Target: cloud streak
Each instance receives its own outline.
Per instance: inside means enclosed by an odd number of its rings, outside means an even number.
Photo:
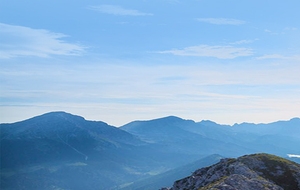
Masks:
[[[60,65],[46,64],[41,67],[39,62],[33,64],[7,64],[2,66],[0,73],[0,81],[6,81],[0,90],[0,114],[3,116],[1,122],[19,121],[23,113],[29,117],[54,110],[63,110],[88,117],[93,120],[102,120],[118,126],[133,120],[160,117],[166,115],[175,115],[199,120],[205,118],[226,123],[232,122],[231,118],[235,118],[238,114],[240,119],[233,122],[240,122],[249,121],[253,122],[272,121],[274,115],[279,118],[287,118],[299,112],[299,68],[296,64],[289,68],[285,65],[274,67],[254,59],[258,66],[254,69],[253,64],[221,64],[214,66],[207,64],[191,64],[149,66],[142,64],[124,64],[109,62],[105,64],[94,63],[84,64],[86,60],[72,64],[72,68],[68,65]],[[116,115],[123,116],[116,120]]]
[[[232,59],[243,56],[250,56],[253,54],[252,49],[248,48],[242,48],[230,46],[214,46],[204,45],[201,45],[197,46],[192,46],[181,49],[176,49],[164,51],[160,51],[159,53],[167,54],[171,54],[179,56],[188,56],[207,57],[214,57],[220,59]]]
[[[126,9],[120,6],[112,5],[100,5],[98,6],[89,6],[88,9],[100,12],[102,13],[115,15],[122,16],[151,16],[154,14],[141,12],[140,11],[132,9]]]
[[[300,155],[291,154],[287,154],[289,158],[300,158]]]
[[[253,43],[255,40],[258,40],[256,39],[254,40],[240,40],[235,42],[229,43],[233,45],[247,44]]]
[[[241,25],[247,23],[244,21],[236,19],[220,18],[198,18],[197,19],[199,22],[203,22],[211,24],[220,25]]]
[[[54,55],[65,55],[70,56],[79,55],[83,53],[86,48],[82,46],[77,44],[67,42],[61,39],[67,37],[66,35],[59,33],[55,33],[47,30],[41,29],[35,29],[23,26],[11,25],[0,23],[0,34],[1,38],[0,43],[0,59],[7,59],[15,57],[24,56],[47,57]]]
[[[264,55],[257,57],[258,60],[271,59],[283,60],[287,60],[300,61],[300,56],[297,55],[287,56],[279,54],[268,54]]]

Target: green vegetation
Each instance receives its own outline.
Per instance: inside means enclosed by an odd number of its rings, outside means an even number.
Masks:
[[[219,189],[215,188],[215,186],[224,182],[228,177],[229,176],[225,176],[221,178],[203,187],[201,187],[197,190],[217,190]]]
[[[272,181],[286,190],[294,190],[300,188],[298,187],[298,183],[296,180],[293,175],[297,170],[300,171],[300,165],[297,164],[293,162],[277,156],[263,153],[259,153],[261,154],[255,154],[251,155],[251,157],[261,161],[263,162],[265,166],[264,167],[260,167],[254,168],[253,169],[259,172],[261,172],[263,177]]]

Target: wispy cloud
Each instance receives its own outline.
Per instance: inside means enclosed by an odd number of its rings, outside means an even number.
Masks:
[[[27,27],[0,23],[0,34],[1,38],[0,42],[0,58],[5,59],[21,56],[29,56],[44,57],[48,57],[52,55],[79,55],[84,51],[85,47],[77,44],[65,42],[61,39],[67,37],[66,35],[59,33],[54,33],[50,31],[41,29],[34,29]]]
[[[46,64],[41,67],[39,63],[26,63],[16,67],[16,64],[3,64],[0,71],[0,81],[7,81],[0,87],[0,108],[1,122],[18,121],[17,117],[24,116],[24,112],[29,117],[42,113],[55,110],[64,110],[76,114],[82,115],[94,120],[102,120],[118,126],[132,120],[159,117],[166,115],[176,115],[191,118],[198,120],[205,118],[228,123],[233,122],[231,118],[238,115],[239,119],[234,122],[241,122],[245,121],[260,122],[274,119],[274,115],[280,118],[288,118],[296,113],[300,113],[299,86],[299,67],[297,62],[293,65],[286,64],[275,66],[268,64],[260,64],[269,60],[255,60],[251,59],[243,64],[220,64],[216,61],[216,65],[204,64],[162,64],[155,67],[145,64],[129,64],[109,62],[102,64],[98,62],[86,64],[86,60],[78,60],[70,69],[70,64],[59,64],[61,65]],[[117,121],[114,115],[122,115]],[[204,113],[200,117],[198,113]]]
[[[98,6],[89,6],[88,9],[98,11],[102,13],[110,14],[114,15],[127,16],[151,16],[154,14],[141,12],[140,11],[132,9],[126,9],[120,6],[112,5],[100,5]]]
[[[240,40],[235,42],[229,43],[233,45],[247,44],[253,43],[255,40],[258,40],[256,39],[254,40]]]
[[[297,31],[299,29],[295,27],[285,27],[284,30],[289,31]]]
[[[289,60],[300,61],[300,56],[296,55],[291,56],[287,56],[279,54],[265,54],[267,55],[263,55],[256,58],[260,60],[267,59],[274,59]]]
[[[224,25],[241,25],[246,23],[245,21],[236,19],[220,18],[197,18],[198,21],[202,22],[211,23],[209,24]]]
[[[268,54],[266,55],[262,55],[264,56],[257,57],[257,59],[285,59],[286,57],[282,55],[278,54]]]
[[[243,56],[250,56],[253,54],[252,49],[248,48],[242,48],[230,46],[214,46],[204,45],[201,45],[197,46],[192,46],[181,49],[176,49],[164,51],[160,51],[159,53],[167,54],[171,54],[181,56],[189,56],[208,57],[213,57],[221,59],[232,59]]]

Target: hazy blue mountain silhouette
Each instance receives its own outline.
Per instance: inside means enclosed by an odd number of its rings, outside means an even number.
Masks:
[[[220,154],[226,156],[240,156],[244,154],[248,154],[258,152],[265,152],[282,156],[286,156],[290,152],[297,154],[300,153],[297,144],[300,144],[300,118],[295,118],[288,121],[281,121],[268,124],[252,124],[248,123],[236,124],[232,126],[226,125],[220,125],[214,122],[205,120],[200,122],[196,122],[189,120],[184,120],[177,117],[171,116],[163,118],[147,121],[135,121],[120,127],[124,130],[137,136],[146,141],[160,144],[160,147],[169,147],[167,149],[181,151],[190,154],[194,153],[199,154]]]
[[[116,127],[110,126],[103,122],[88,121],[81,117],[63,112],[52,112],[23,121],[11,124],[0,124],[1,136],[1,171],[4,172],[1,176],[1,188],[22,189],[23,185],[27,189],[31,189],[37,186],[43,189],[51,184],[58,188],[73,189],[108,189],[118,185],[144,177],[149,177],[149,173],[163,171],[174,167],[184,159],[177,155],[173,154],[168,154],[161,151],[157,150],[133,135]],[[179,157],[173,162],[168,161],[174,156]],[[160,167],[164,164],[164,168]]]
[[[178,152],[185,155],[189,155],[196,158],[202,155],[208,155],[217,153],[225,156],[229,155],[233,155],[237,156],[246,153],[248,148],[246,147],[242,147],[237,144],[229,142],[223,141],[217,138],[211,138],[211,136],[224,136],[221,134],[225,131],[216,131],[216,129],[209,127],[203,126],[190,120],[186,120],[173,116],[169,116],[171,117],[167,117],[148,121],[135,121],[121,127],[124,130],[137,136],[146,141],[157,145],[161,149],[165,149],[165,151]],[[209,131],[205,131],[206,127]],[[214,130],[212,133],[211,129]],[[206,135],[209,133],[211,135]]]
[[[300,124],[300,118],[293,118],[293,119],[286,121],[279,121],[271,123],[265,124],[264,124],[242,123],[233,125],[234,131],[239,132],[244,132],[256,134],[273,135],[278,135],[276,134],[291,136],[299,138],[300,132],[299,128]]]
[[[292,152],[296,154],[300,154],[300,150],[297,146],[297,144],[300,144],[300,118],[294,118],[288,121],[280,121],[267,124],[254,124],[248,123],[236,124],[232,126],[234,133],[238,136],[242,143],[249,147],[258,149],[261,152],[266,152],[271,154],[275,154],[280,156],[285,157],[288,152]]]
[[[287,154],[293,154],[300,155],[299,143],[300,145],[300,119],[296,118],[286,121],[281,121],[268,124],[254,124],[246,123],[231,125],[220,125],[212,121],[195,122],[191,120],[185,120],[178,117],[172,116],[146,121],[133,121],[119,128],[112,126],[100,121],[87,121],[82,117],[63,112],[52,112],[23,121],[10,124],[0,124],[1,138],[0,146],[1,150],[1,188],[22,189],[60,189],[118,189],[132,183],[137,186],[144,185],[155,186],[155,183],[146,183],[144,179],[160,182],[165,179],[175,175],[174,171],[182,166],[213,154],[219,154],[226,157],[235,157],[251,153],[264,152],[286,157]],[[136,179],[140,181],[135,183]]]
[[[117,128],[110,126],[103,122],[86,121],[84,118],[66,113],[62,112],[54,112],[32,118],[25,121],[12,124],[1,124],[1,152],[8,156],[1,159],[1,167],[10,167],[25,164],[35,163],[38,161],[50,161],[53,159],[57,160],[61,159],[76,160],[98,159],[98,153],[104,152],[107,153],[101,156],[102,159],[111,153],[115,150],[128,147],[134,145],[141,145],[144,143],[134,136]]]

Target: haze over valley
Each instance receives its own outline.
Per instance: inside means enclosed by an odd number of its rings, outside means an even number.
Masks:
[[[1,135],[1,188],[6,189],[126,189],[155,189],[172,186],[174,181],[187,176],[196,169],[211,165],[226,157],[238,157],[246,154],[263,153],[274,154],[299,163],[300,148],[296,145],[300,144],[300,119],[296,118],[286,121],[279,121],[267,124],[258,124],[244,123],[231,126],[218,124],[212,121],[205,120],[197,122],[172,116],[145,121],[134,121],[118,128],[101,121],[92,121],[86,120],[82,117],[63,112],[50,112],[30,119],[14,123],[0,125]]]

